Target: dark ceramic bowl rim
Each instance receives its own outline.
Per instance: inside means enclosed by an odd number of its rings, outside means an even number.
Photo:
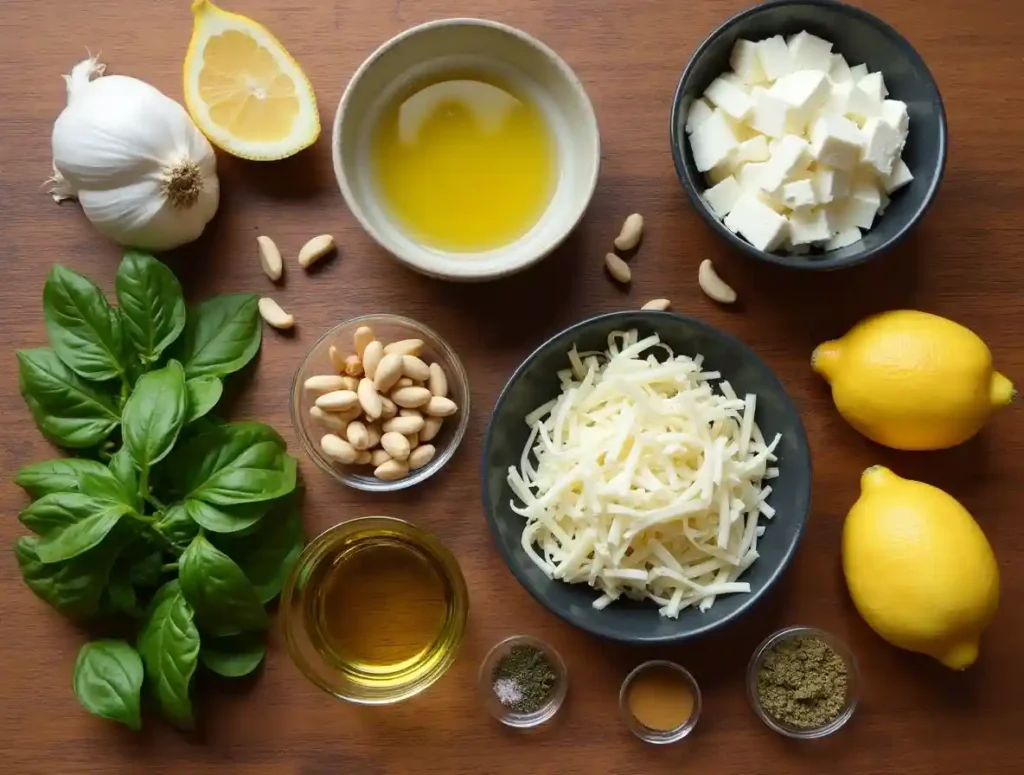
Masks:
[[[675,168],[681,184],[694,207],[705,221],[731,244],[753,258],[790,269],[809,271],[830,271],[862,264],[886,252],[902,241],[927,211],[934,200],[943,177],[948,151],[948,131],[944,105],[935,79],[924,60],[912,45],[894,28],[882,19],[862,9],[834,0],[770,0],[733,15],[708,35],[690,58],[677,84],[670,114],[670,144]],[[817,6],[858,18],[876,27],[880,33],[888,37],[904,50],[914,66],[924,74],[933,92],[937,110],[939,145],[937,168],[933,173],[925,199],[903,226],[885,242],[870,250],[866,250],[842,260],[819,258],[813,261],[794,261],[788,256],[759,250],[726,228],[706,207],[698,190],[697,181],[692,180],[684,161],[684,152],[676,134],[684,87],[697,63],[712,44],[738,22],[772,7],[783,7],[789,5],[806,5]]]
[[[481,465],[481,492],[488,528],[503,560],[521,586],[541,605],[569,624],[599,637],[628,644],[675,644],[700,636],[727,625],[751,610],[776,582],[789,565],[798,548],[805,530],[810,510],[813,475],[813,465],[804,425],[797,409],[780,379],[755,351],[735,336],[695,318],[671,312],[629,310],[601,314],[572,325],[548,338],[527,356],[504,385],[491,413],[483,443]],[[487,485],[487,456],[495,429],[495,420],[518,379],[530,364],[551,344],[564,337],[572,338],[587,327],[618,317],[634,316],[638,314],[650,317],[653,323],[665,318],[678,319],[724,340],[736,347],[759,366],[771,379],[782,400],[785,411],[794,418],[797,431],[795,441],[807,461],[806,482],[797,500],[803,505],[791,539],[776,567],[760,587],[743,596],[741,604],[732,612],[716,620],[676,633],[660,636],[636,635],[595,628],[550,605],[520,573],[512,555],[498,538],[494,507],[495,500]],[[652,607],[651,614],[657,616],[657,609]]]

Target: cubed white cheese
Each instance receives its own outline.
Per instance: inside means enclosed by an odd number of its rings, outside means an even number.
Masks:
[[[865,138],[865,143],[861,158],[862,163],[870,165],[880,177],[888,177],[892,170],[894,162],[898,159],[902,151],[904,144],[903,138],[898,131],[880,118],[870,118],[865,123],[862,131]]]
[[[715,185],[736,172],[737,164],[735,164],[735,151],[733,151],[721,162],[710,170],[704,174],[709,183]]]
[[[883,102],[857,84],[850,93],[846,107],[846,115],[857,120],[861,123],[867,119],[881,116]]]
[[[789,239],[791,244],[798,245],[829,241],[834,234],[830,224],[827,211],[823,208],[802,208],[793,212],[789,218]]]
[[[881,117],[887,123],[895,129],[905,138],[909,131],[909,116],[907,106],[904,102],[897,100],[891,100],[887,99],[882,102]]]
[[[808,179],[800,179],[783,185],[780,194],[777,198],[790,209],[813,207],[817,202],[816,193],[812,181]]]
[[[851,73],[851,77],[854,82],[858,82],[862,78],[869,74],[868,67],[864,64],[850,66]]]
[[[789,208],[778,198],[772,194],[763,190],[757,191],[757,196],[762,203],[781,215],[786,216],[789,212]],[[780,188],[778,193],[782,193]]]
[[[849,191],[850,182],[848,173],[819,164],[814,173],[813,182],[817,203],[826,204],[846,196]]]
[[[862,237],[860,229],[855,226],[851,226],[843,229],[837,232],[824,246],[826,251],[837,250],[855,243],[859,241]]]
[[[780,137],[786,133],[791,111],[790,105],[782,99],[771,94],[766,90],[755,87],[752,93],[753,101],[753,109],[748,123],[753,129],[770,137]]]
[[[845,58],[840,54],[832,54],[830,58],[829,76],[832,81],[836,83],[852,81],[851,70]]]
[[[773,250],[783,243],[788,233],[788,222],[786,218],[773,210],[752,193],[745,193],[734,205],[730,213],[725,219],[726,226],[741,235],[757,249],[765,251]]]
[[[815,70],[799,70],[777,80],[769,90],[769,94],[781,99],[790,105],[792,109],[803,116],[807,117],[821,108],[830,97],[830,82],[825,73]]]
[[[703,195],[705,200],[715,214],[720,218],[724,218],[732,210],[735,203],[743,193],[741,187],[733,176],[729,176],[719,183],[705,191]]]
[[[785,41],[780,34],[757,43],[758,58],[767,80],[774,81],[783,76],[793,72],[795,68],[790,51]]]
[[[817,161],[834,168],[845,170],[852,170],[858,162],[864,145],[864,136],[858,127],[852,122],[842,117],[833,115],[823,115],[814,122],[811,129],[810,152]]]
[[[909,168],[901,158],[894,163],[892,171],[889,176],[885,179],[884,184],[886,193],[891,194],[909,183],[913,180],[913,176]]]
[[[737,75],[747,83],[752,84],[764,82],[766,77],[757,52],[757,43],[740,38],[734,45],[730,58],[730,65]]]
[[[833,44],[806,31],[802,31],[793,37],[788,44],[789,51],[795,67],[804,70],[817,70],[828,73],[831,63],[830,58]]]
[[[705,99],[724,111],[728,115],[738,121],[744,121],[753,106],[750,97],[740,86],[723,78],[719,77],[710,84],[703,95]]]
[[[693,101],[687,114],[686,127],[686,132],[691,133],[706,120],[711,117],[713,110],[707,102],[700,98]]]
[[[774,192],[784,183],[792,180],[795,175],[807,169],[812,160],[807,141],[796,135],[786,135],[781,138],[775,150],[771,155],[766,167],[761,176],[760,184],[763,189],[770,192]]]
[[[863,77],[857,81],[857,85],[879,102],[883,101],[888,95],[888,90],[885,85],[881,72],[873,72]]]
[[[866,230],[871,228],[881,204],[881,199],[879,191],[874,185],[865,183],[857,183],[853,188],[849,196],[840,202],[838,207],[833,208],[835,224],[840,231],[851,226],[856,226]]]
[[[756,136],[741,143],[732,156],[736,164],[743,164],[749,162],[761,162],[766,161],[771,157],[768,148],[768,143],[764,135],[756,135]]]
[[[751,162],[743,165],[739,168],[736,174],[737,179],[741,187],[745,192],[756,193],[761,187],[761,180],[768,166],[768,162]]]
[[[716,109],[709,118],[700,124],[691,135],[691,147],[696,167],[700,172],[705,172],[724,161],[739,144],[724,114],[720,109]]]

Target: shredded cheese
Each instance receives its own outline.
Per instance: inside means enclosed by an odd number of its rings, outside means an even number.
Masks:
[[[690,606],[708,611],[718,595],[750,592],[750,584],[738,580],[757,558],[757,541],[765,530],[758,517],[772,518],[775,510],[766,502],[773,488],[761,483],[778,475],[775,452],[780,435],[767,444],[755,421],[756,395],[739,396],[718,372],[703,370],[703,356],[677,355],[654,335],[640,339],[636,330],[612,332],[606,352],[568,352],[569,367],[558,373],[562,394],[526,415],[530,433],[518,467],[509,467],[508,482],[515,496],[510,508],[527,519],[521,538],[524,551],[550,578],[572,583],[587,583],[601,594],[592,604],[599,611],[621,597],[654,600],[663,616],[674,618]],[[721,380],[716,391],[710,381]]]

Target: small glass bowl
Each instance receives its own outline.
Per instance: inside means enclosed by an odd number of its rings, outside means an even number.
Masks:
[[[747,668],[747,691],[749,701],[756,715],[770,728],[781,735],[796,739],[817,739],[833,734],[846,724],[854,714],[859,701],[860,686],[858,666],[855,657],[848,647],[831,634],[817,628],[805,626],[793,626],[777,631],[762,642],[753,653]],[[819,727],[809,728],[797,727],[777,719],[765,710],[761,703],[758,690],[758,674],[762,661],[767,653],[779,643],[797,637],[814,637],[826,642],[843,660],[847,669],[847,693],[844,707],[835,719]]]
[[[620,713],[631,732],[643,741],[654,744],[667,744],[677,742],[690,734],[698,722],[702,708],[702,699],[699,686],[690,672],[676,663],[664,660],[652,660],[640,664],[629,673],[622,683],[619,694],[619,705]],[[677,671],[686,681],[693,697],[693,708],[690,715],[682,725],[670,730],[657,730],[646,726],[636,719],[629,707],[629,688],[633,680],[642,672],[653,667],[665,668]]]
[[[513,728],[525,729],[536,727],[550,720],[560,709],[566,697],[568,685],[568,673],[563,660],[554,648],[532,637],[524,635],[517,635],[508,638],[495,645],[486,656],[481,665],[478,676],[478,694],[482,703],[489,714],[502,723]],[[526,646],[536,648],[544,653],[557,675],[556,682],[545,705],[532,713],[517,713],[500,702],[493,689],[493,672],[499,660],[517,646]]]
[[[291,390],[291,411],[293,424],[304,450],[320,468],[343,484],[359,490],[374,492],[391,492],[410,487],[425,480],[441,469],[449,460],[463,439],[469,421],[470,405],[468,378],[459,357],[438,334],[423,324],[402,316],[382,313],[356,317],[331,328],[317,340],[304,357],[296,371]],[[314,420],[309,413],[317,397],[302,388],[304,383],[310,376],[337,373],[329,357],[329,348],[333,343],[344,356],[354,352],[353,335],[360,326],[370,326],[379,340],[386,343],[413,338],[421,339],[425,344],[421,356],[427,363],[437,362],[443,367],[448,380],[448,395],[458,406],[458,414],[445,420],[437,437],[430,442],[436,447],[436,454],[430,463],[395,481],[383,481],[373,476],[373,469],[368,465],[344,465],[331,460],[320,449],[320,439],[329,431]]]

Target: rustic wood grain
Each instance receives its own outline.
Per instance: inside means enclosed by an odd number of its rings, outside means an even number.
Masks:
[[[792,773],[848,775],[996,775],[1022,772],[1024,711],[1019,692],[1024,629],[1018,606],[1024,587],[1024,421],[1019,407],[1005,412],[982,436],[956,450],[928,455],[897,454],[870,444],[841,422],[807,363],[812,346],[872,311],[900,305],[930,310],[960,320],[988,340],[1001,370],[1024,382],[1022,275],[1024,271],[1024,104],[1020,87],[1024,8],[1018,0],[861,0],[903,32],[928,61],[946,101],[951,138],[947,176],[934,209],[898,253],[866,267],[814,278],[773,270],[730,254],[690,208],[676,180],[668,148],[668,114],[674,85],[691,52],[718,23],[747,5],[743,0],[392,0],[235,0],[230,7],[265,22],[294,53],[315,85],[327,126],[351,72],[377,45],[406,27],[441,16],[481,15],[519,26],[549,42],[574,67],[592,95],[602,131],[603,163],[597,194],[582,226],[559,253],[525,275],[485,286],[457,287],[416,276],[375,248],[346,210],[331,173],[329,131],[300,158],[264,166],[222,157],[223,206],[205,237],[172,259],[192,300],[227,291],[270,289],[256,261],[255,235],[269,232],[289,256],[287,283],[275,296],[299,318],[294,339],[267,332],[259,366],[236,405],[236,416],[272,422],[297,450],[286,407],[290,379],[301,354],[324,328],[352,315],[394,311],[423,320],[447,337],[469,367],[474,405],[470,432],[456,458],[435,481],[404,494],[375,497],[340,488],[302,458],[309,493],[304,519],[311,532],[362,514],[406,517],[439,534],[458,556],[470,583],[472,612],[467,642],[455,668],[427,694],[398,708],[367,709],[344,705],[313,687],[291,666],[275,634],[265,671],[252,683],[202,682],[204,733],[185,737],[150,716],[140,736],[82,712],[70,691],[71,668],[82,634],[25,589],[8,546],[22,532],[15,518],[27,499],[9,480],[19,466],[51,456],[17,393],[14,356],[4,357],[0,390],[0,456],[6,479],[0,490],[0,771],[14,773],[211,773],[376,775],[386,773]],[[517,585],[492,546],[479,505],[478,462],[487,415],[503,382],[531,348],[566,325],[596,313],[638,306],[655,296],[742,337],[781,375],[804,416],[814,454],[814,507],[805,540],[783,583],[744,621],[696,644],[658,651],[633,650],[595,641],[545,612]],[[187,0],[5,0],[0,5],[0,245],[0,329],[9,348],[41,345],[45,338],[40,306],[43,278],[55,260],[87,273],[110,292],[120,251],[93,232],[72,202],[58,208],[39,189],[50,168],[50,125],[64,104],[63,74],[89,49],[101,52],[111,71],[139,76],[180,100],[180,69],[192,25]],[[841,519],[857,495],[859,471],[876,462],[947,488],[977,516],[997,550],[1005,600],[975,668],[961,675],[884,645],[856,616],[845,593],[838,564]],[[847,639],[861,659],[864,704],[845,731],[822,743],[790,743],[769,732],[750,712],[744,692],[745,661],[760,638],[781,625],[817,624]],[[515,632],[531,632],[560,648],[572,674],[569,703],[553,726],[532,736],[505,731],[486,717],[474,698],[475,670],[489,645]],[[691,739],[666,749],[642,745],[618,721],[618,684],[632,665],[657,653],[679,660],[693,671],[704,690],[704,717]],[[600,262],[625,213],[643,212],[648,228],[628,294],[608,282]],[[723,310],[703,297],[696,284],[697,265],[709,255],[744,300],[739,310]],[[336,234],[343,253],[312,277],[298,270],[293,257],[306,237],[326,231]]]

